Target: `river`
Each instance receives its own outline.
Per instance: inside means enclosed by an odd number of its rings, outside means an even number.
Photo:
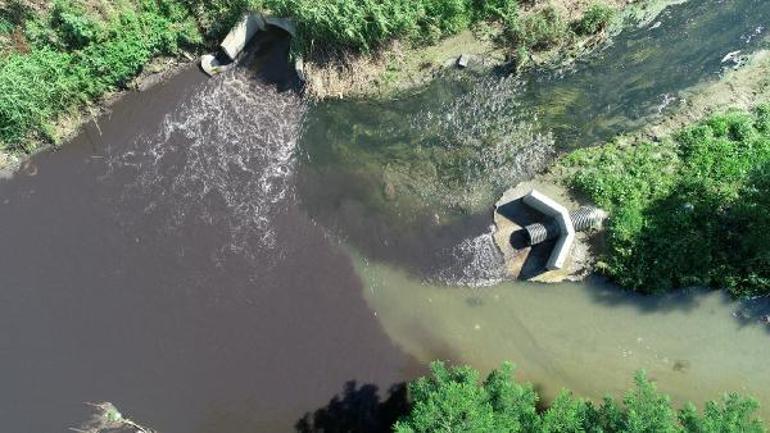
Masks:
[[[292,91],[285,73],[286,39],[276,37],[254,61],[210,81],[193,68],[146,92],[129,94],[58,151],[37,154],[14,177],[0,181],[0,272],[4,278],[0,297],[0,417],[7,432],[62,432],[88,417],[85,401],[110,401],[134,419],[166,433],[293,432],[304,415],[326,406],[335,395],[364,407],[386,397],[389,386],[425,373],[424,362],[437,358],[468,362],[486,370],[507,359],[518,363],[520,378],[534,382],[550,397],[563,385],[592,398],[627,388],[634,370],[645,367],[677,401],[716,398],[725,390],[747,391],[770,405],[770,377],[762,366],[770,353],[767,330],[750,317],[767,310],[764,303],[738,304],[717,293],[687,292],[660,298],[633,296],[593,278],[584,284],[547,286],[501,281],[498,255],[489,242],[490,202],[502,188],[544,167],[559,149],[588,145],[673,110],[679,90],[719,76],[726,52],[758,48],[770,15],[770,4],[756,0],[701,1],[668,8],[657,27],[627,30],[607,48],[569,70],[552,73],[537,71],[518,80],[474,72],[448,74],[417,94],[392,101],[338,101],[309,105]],[[732,315],[747,310],[745,320]]]

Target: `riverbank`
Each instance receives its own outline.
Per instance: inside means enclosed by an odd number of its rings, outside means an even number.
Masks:
[[[188,64],[208,43],[209,34],[216,36],[215,28],[204,21],[205,12],[194,13],[185,3],[174,0],[159,2],[138,2],[61,0],[55,3],[10,1],[0,9],[0,51],[3,61],[0,71],[0,148],[2,165],[11,169],[22,160],[24,155],[67,140],[86,122],[104,112],[123,92],[143,89],[168,77]]]
[[[575,151],[561,158],[544,178],[571,187],[578,195],[593,201],[611,212],[603,249],[597,262],[597,270],[625,287],[644,292],[657,292],[697,285],[729,290],[733,295],[744,297],[770,294],[770,269],[767,265],[770,254],[766,247],[765,230],[769,208],[766,199],[770,158],[770,137],[767,124],[770,110],[765,104],[770,100],[770,52],[763,50],[747,57],[726,58],[724,78],[699,85],[676,96],[680,104],[671,115],[637,133],[618,137],[603,146]]]
[[[308,94],[316,98],[350,96],[384,96],[424,85],[448,63],[452,64],[460,54],[469,54],[470,62],[488,67],[504,65],[541,65],[578,58],[617,31],[630,16],[641,21],[678,0],[651,0],[630,3],[620,0],[609,0],[600,4],[577,0],[519,6],[515,0],[504,0],[482,5],[471,2],[450,10],[424,8],[423,16],[401,17],[389,16],[388,8],[362,12],[393,23],[380,33],[355,20],[343,27],[351,12],[336,3],[325,4],[321,16],[305,3],[294,4],[276,0],[259,5],[247,0],[207,2],[184,2],[173,0],[153,3],[71,0],[27,3],[13,0],[0,9],[0,51],[7,62],[0,69],[0,166],[11,172],[29,152],[65,141],[84,123],[100,114],[124,91],[143,90],[147,83],[156,83],[199,55],[205,48],[216,44],[244,10],[259,6],[296,19],[301,33],[294,45],[295,55],[304,55]],[[315,42],[333,45],[326,52],[315,49]],[[321,22],[324,16],[334,16],[332,22]],[[405,36],[396,37],[403,26]]]
[[[330,60],[318,61],[306,60],[304,65],[307,78],[307,91],[310,96],[317,99],[334,98],[385,98],[424,86],[448,67],[455,66],[463,54],[471,66],[487,69],[502,67],[514,71],[527,67],[551,68],[564,67],[601,46],[626,25],[646,25],[669,5],[681,3],[687,0],[608,0],[597,2],[582,0],[560,0],[548,2],[532,2],[518,5],[514,17],[508,22],[496,19],[474,23],[469,28],[427,46],[400,39],[393,40],[374,52],[362,54],[344,53]]]

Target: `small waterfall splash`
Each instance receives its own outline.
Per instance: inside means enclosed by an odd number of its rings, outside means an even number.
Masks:
[[[448,263],[438,270],[430,280],[453,286],[462,286],[475,288],[493,286],[503,281],[505,277],[504,262],[502,254],[495,245],[493,237],[494,226],[490,226],[489,230],[477,236],[465,239],[455,246],[449,249],[445,253]]]
[[[173,231],[191,223],[216,227],[223,239],[219,253],[249,253],[250,248],[275,248],[276,236],[271,223],[273,214],[291,191],[295,149],[306,104],[293,92],[278,92],[274,86],[260,82],[252,76],[248,68],[236,68],[205,83],[174,111],[166,115],[156,133],[136,140],[128,149],[117,149],[115,154],[110,156],[110,174],[123,173],[134,179],[125,188],[121,202],[144,209],[144,216],[163,220],[161,231]]]

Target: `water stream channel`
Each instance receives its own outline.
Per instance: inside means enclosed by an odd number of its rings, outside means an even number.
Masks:
[[[286,71],[287,39],[274,34],[252,61],[211,80],[192,68],[147,92],[129,94],[59,151],[36,154],[15,176],[0,181],[0,273],[3,277],[0,304],[0,414],[5,432],[63,432],[88,416],[84,401],[111,401],[130,416],[165,433],[294,432],[303,415],[323,407],[337,394],[358,390],[359,399],[377,400],[371,383],[385,399],[388,387],[426,372],[425,363],[438,357],[489,369],[508,359],[518,364],[521,378],[537,384],[548,397],[564,386],[593,399],[626,389],[635,370],[645,368],[678,401],[715,398],[730,390],[751,393],[766,405],[762,415],[770,418],[770,332],[750,317],[768,308],[764,302],[736,303],[719,293],[694,290],[663,297],[636,297],[595,278],[580,284],[539,285],[502,280],[499,255],[490,241],[491,203],[501,190],[541,169],[561,150],[588,145],[635,128],[676,108],[680,90],[719,76],[726,52],[760,48],[770,17],[770,3],[757,0],[693,0],[666,10],[654,24],[630,28],[596,54],[563,71],[535,71],[515,79],[492,72],[450,72],[414,94],[387,101],[334,101],[311,105],[298,96]]]

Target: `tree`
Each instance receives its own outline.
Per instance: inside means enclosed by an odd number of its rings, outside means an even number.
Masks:
[[[409,393],[413,403],[412,412],[404,419],[395,424],[395,433],[486,433],[494,431],[494,418],[492,406],[489,401],[488,395],[484,388],[478,385],[479,373],[468,366],[448,368],[441,362],[434,362],[431,367],[432,376],[421,378],[409,385]]]
[[[735,394],[728,394],[719,402],[707,402],[702,416],[692,404],[688,404],[676,415],[668,396],[659,392],[643,370],[635,376],[635,386],[624,396],[622,406],[610,397],[605,397],[600,406],[575,396],[564,389],[545,411],[537,412],[538,395],[531,386],[517,383],[513,378],[514,366],[508,362],[490,373],[483,383],[479,383],[479,373],[468,366],[448,368],[442,362],[434,362],[431,367],[432,375],[412,382],[408,388],[412,411],[393,426],[395,433],[767,433],[763,423],[755,414],[759,406],[755,400]]]

